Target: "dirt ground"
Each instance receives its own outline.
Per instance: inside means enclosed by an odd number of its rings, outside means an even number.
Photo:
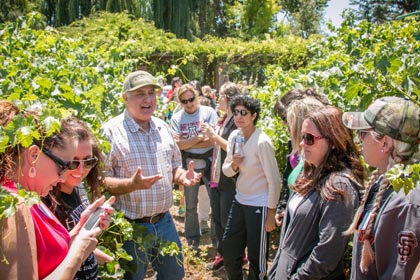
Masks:
[[[193,256],[189,250],[184,256],[184,264],[186,272],[185,280],[227,280],[224,269],[217,272],[215,271],[210,271],[206,270],[206,265],[212,262],[216,254],[216,248],[213,247],[209,230],[202,235],[200,247],[201,253],[200,257]],[[173,217],[183,246],[187,246],[187,244],[184,233],[184,218],[178,216],[178,206],[174,205],[170,211]],[[279,236],[279,230],[277,229],[274,233],[270,234],[269,245],[269,267],[277,251]],[[155,273],[150,269],[146,275],[148,280],[155,279]],[[247,273],[248,266],[244,264],[244,272]]]

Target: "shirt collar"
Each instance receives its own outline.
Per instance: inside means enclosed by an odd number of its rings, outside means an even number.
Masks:
[[[140,131],[147,133],[135,120],[131,117],[126,109],[124,111],[124,118],[130,131],[130,132],[134,133]],[[154,120],[153,118],[155,117],[152,116],[149,122],[150,127],[150,131],[154,131],[155,130],[158,128],[160,131],[160,125],[156,125]]]

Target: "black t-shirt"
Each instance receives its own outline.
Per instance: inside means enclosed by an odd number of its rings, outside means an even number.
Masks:
[[[69,231],[74,228],[74,227],[80,220],[81,213],[86,209],[87,205],[83,204],[80,197],[75,188],[71,194],[67,194],[62,192],[60,194],[62,198],[58,200],[63,203],[61,203],[54,212],[54,213],[60,221],[65,228]],[[97,261],[93,253],[91,253],[82,265],[76,274],[74,280],[88,280],[97,279],[98,270],[98,266]],[[51,203],[47,202],[46,204],[50,207]]]

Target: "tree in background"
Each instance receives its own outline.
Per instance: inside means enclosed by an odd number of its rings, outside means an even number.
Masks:
[[[351,9],[357,20],[366,20],[373,23],[382,23],[387,21],[394,20],[398,16],[408,13],[413,12],[417,10],[419,6],[418,0],[350,0],[350,6],[355,7]]]
[[[271,30],[269,29],[273,27],[276,20],[276,14],[281,10],[276,0],[248,0],[243,7],[242,18],[241,16],[242,30],[245,38],[262,38]]]
[[[0,22],[10,21],[14,21],[20,16],[25,14],[28,10],[28,6],[26,0],[2,0],[1,6],[0,9]]]
[[[156,27],[174,33],[177,37],[182,38],[192,39],[192,34],[190,26],[191,18],[191,11],[196,1],[194,0],[153,0],[153,19]]]
[[[317,34],[321,32],[321,25],[325,11],[325,10],[328,5],[329,0],[280,0],[281,9],[284,14],[286,18],[290,23],[292,34],[299,35],[305,38],[312,34]]]
[[[326,4],[330,0],[20,0],[16,1],[6,0],[5,4],[0,9],[0,22],[16,19],[17,16],[22,15],[28,12],[27,3],[31,4],[29,10],[39,11],[46,16],[48,24],[54,27],[63,26],[99,11],[118,12],[126,12],[137,18],[142,18],[148,21],[153,20],[156,27],[173,33],[179,38],[186,38],[190,40],[197,38],[203,39],[208,35],[224,38],[229,37],[235,37],[245,39],[265,38],[268,33],[278,37],[285,34],[284,30],[288,30],[277,18],[278,12],[283,12],[288,17],[293,33],[305,37],[318,32]]]

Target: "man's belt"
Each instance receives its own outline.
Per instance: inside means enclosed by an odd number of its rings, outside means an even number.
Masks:
[[[154,215],[146,217],[135,219],[131,219],[126,217],[126,218],[129,222],[142,223],[149,223],[154,224],[160,221],[166,213],[167,212],[163,212],[163,213],[154,214]]]

